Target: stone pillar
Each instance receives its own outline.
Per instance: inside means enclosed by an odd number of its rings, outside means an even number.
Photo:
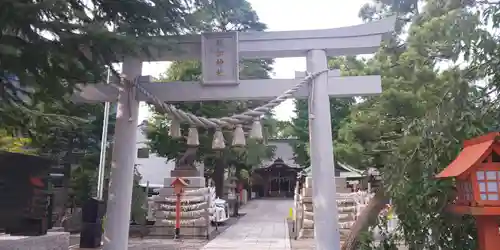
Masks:
[[[313,87],[310,93],[310,105],[309,124],[311,167],[312,167],[314,211],[317,220],[314,228],[316,248],[321,250],[330,249],[340,249],[340,241],[337,206],[335,198],[336,189],[334,175],[334,164],[332,138],[330,104],[328,92],[328,77],[326,72],[313,80]],[[325,50],[312,50],[307,53],[307,71],[313,73],[322,71],[327,69],[327,58]]]
[[[132,86],[128,86],[119,88],[119,94],[117,108],[117,114],[115,126],[110,183],[104,234],[104,250],[128,249],[128,243],[133,182],[134,165],[137,153],[136,143],[138,120],[139,103],[136,99],[135,90]],[[142,61],[130,58],[125,58],[123,65],[123,73],[129,81],[133,81],[141,75],[142,67]]]
[[[336,185],[336,191],[339,193],[349,193],[352,191],[347,188],[347,182],[346,178],[336,177],[334,177]]]
[[[297,239],[302,239],[315,238],[315,226],[319,223],[317,215],[313,207],[315,202],[313,199],[313,179],[310,177],[306,177],[304,185],[299,191],[295,209],[299,212],[296,216],[296,225]],[[351,227],[355,220],[357,210],[356,206],[356,202],[353,197],[346,197],[344,192],[344,197],[342,197],[342,193],[336,193],[338,194],[331,193],[330,197],[335,200],[338,208],[339,208],[338,217],[340,237],[344,240],[347,237]],[[346,182],[341,180],[339,184],[345,183]],[[341,185],[336,187],[341,189]]]

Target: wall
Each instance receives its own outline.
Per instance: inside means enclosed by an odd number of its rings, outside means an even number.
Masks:
[[[160,157],[153,153],[150,153],[148,158],[136,158],[135,164],[138,164],[137,169],[142,176],[141,185],[146,185],[147,181],[149,181],[150,187],[159,187],[164,185],[164,179],[170,177],[170,171],[174,169],[175,165],[174,161],[168,161],[168,163],[166,158]],[[147,139],[145,135],[142,131],[144,125],[140,125],[138,128],[137,140],[136,144],[138,149],[143,148],[147,148]]]

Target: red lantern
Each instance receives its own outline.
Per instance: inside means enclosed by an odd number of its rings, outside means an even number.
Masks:
[[[450,205],[452,211],[459,214],[469,214],[475,216],[478,231],[479,243],[479,250],[492,250],[497,249],[500,244],[500,235],[499,233],[500,221],[500,133],[496,132],[465,141],[463,149],[453,162],[435,177],[440,178],[455,178],[457,190],[457,198],[454,203]]]

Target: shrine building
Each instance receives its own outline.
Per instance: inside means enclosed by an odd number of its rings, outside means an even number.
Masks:
[[[253,171],[251,180],[252,182],[252,192],[255,192],[258,197],[293,197],[296,183],[299,173],[307,175],[311,175],[311,168],[304,168],[295,163],[294,158],[293,149],[292,147],[294,139],[270,139],[268,144],[275,147],[275,156],[271,159],[262,163],[261,166]],[[342,163],[336,162],[335,167],[335,177],[344,180],[340,183],[345,183],[348,185],[352,185],[352,183],[358,183],[364,176],[363,171],[354,168]],[[347,186],[342,188],[348,188]]]

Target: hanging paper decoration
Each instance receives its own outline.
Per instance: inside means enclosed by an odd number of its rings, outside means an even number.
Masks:
[[[177,139],[182,137],[180,124],[178,120],[172,118],[169,130],[169,134],[171,138]]]
[[[254,119],[251,129],[250,134],[250,138],[252,138],[260,141],[263,140],[263,136],[262,127],[260,120],[256,119],[255,121]]]
[[[225,144],[224,136],[220,128],[217,128],[214,134],[213,140],[212,143],[212,149],[221,150],[219,149],[224,149],[226,145]]]
[[[196,127],[190,127],[188,132],[187,145],[190,146],[199,146],[199,138],[198,131]]]
[[[242,125],[241,124],[237,124],[236,127],[234,131],[233,137],[232,146],[239,147],[243,147],[246,145],[246,141],[245,136]]]

